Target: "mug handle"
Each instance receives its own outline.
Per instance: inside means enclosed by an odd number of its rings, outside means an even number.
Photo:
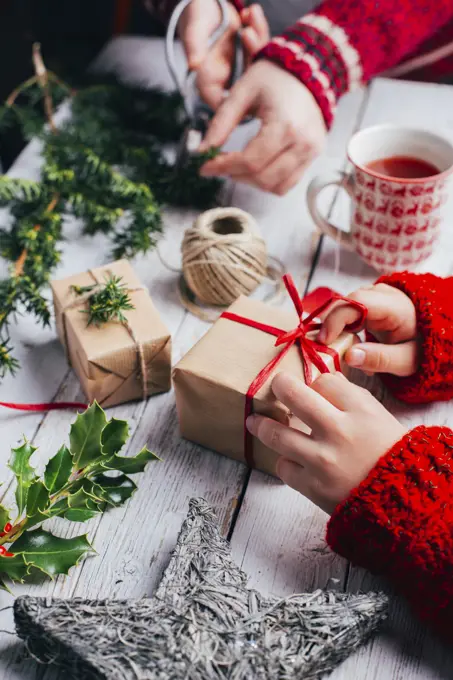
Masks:
[[[324,178],[320,176],[315,177],[309,184],[307,192],[307,205],[312,218],[318,228],[322,233],[326,234],[335,240],[340,241],[343,246],[350,251],[354,250],[354,245],[351,231],[346,232],[340,229],[327,220],[321,213],[318,206],[318,196],[324,189],[330,186],[337,186],[345,190],[354,201],[353,184],[353,177],[345,172],[337,172],[332,172],[330,177]]]

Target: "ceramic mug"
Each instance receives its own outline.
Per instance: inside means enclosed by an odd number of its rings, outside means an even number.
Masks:
[[[442,208],[448,197],[448,186],[453,165],[453,146],[447,141],[428,131],[417,130],[395,125],[381,125],[360,131],[351,138],[348,147],[348,157],[353,167],[351,173],[331,173],[330,177],[321,175],[313,179],[308,188],[307,201],[312,218],[320,231],[339,241],[348,249],[357,252],[369,265],[384,273],[402,269],[411,269],[431,255],[440,230]],[[325,187],[336,185],[346,190],[352,200],[352,208],[350,229],[347,233],[337,228],[322,215],[318,207],[318,195]],[[389,177],[366,167],[369,163],[381,159],[399,157],[418,159],[438,168],[438,173],[429,177],[413,178]]]

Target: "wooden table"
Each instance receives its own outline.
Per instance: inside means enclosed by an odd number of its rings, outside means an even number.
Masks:
[[[14,594],[29,593],[62,597],[140,597],[151,596],[167,563],[191,496],[202,496],[217,508],[225,535],[230,538],[234,558],[249,575],[251,587],[282,596],[328,585],[349,591],[385,587],[368,574],[347,564],[329,550],[324,541],[325,515],[298,494],[273,479],[179,438],[173,392],[111,409],[109,415],[129,419],[132,435],[129,446],[135,451],[145,443],[162,457],[164,462],[151,464],[139,479],[139,489],[125,507],[113,510],[81,526],[56,520],[55,529],[68,537],[87,530],[99,554],[71,571],[70,576],[37,586],[14,586]],[[311,177],[322,169],[345,167],[345,147],[354,130],[385,121],[429,128],[453,141],[453,88],[442,86],[378,80],[368,89],[343,99],[325,151],[296,188],[282,199],[239,185],[232,187],[232,203],[255,214],[272,252],[297,279],[301,291],[325,284],[345,293],[376,278],[376,273],[351,254],[341,251],[338,275],[334,275],[335,244],[327,240],[319,244],[305,204],[305,189]],[[453,677],[453,655],[416,622],[400,599],[392,596],[389,628],[334,672],[333,680],[428,680]],[[15,378],[8,377],[0,387],[0,399],[11,401],[83,400],[77,378],[68,368],[62,348],[56,338],[55,329],[43,330],[24,317],[12,334],[23,367]],[[7,502],[10,496],[9,448],[25,435],[41,449],[35,457],[39,470],[67,437],[74,413],[54,412],[42,415],[0,411],[0,479],[5,480],[2,493]],[[209,327],[183,310],[178,301],[174,275],[161,264],[155,252],[134,262],[135,269],[150,292],[173,336],[175,364]],[[105,49],[101,63],[115,68],[126,77],[167,85],[169,78],[163,62],[162,43],[148,39],[118,38]],[[65,227],[64,257],[56,275],[62,277],[105,262],[104,238],[83,237],[75,220]],[[55,673],[23,658],[23,644],[5,633],[0,640],[0,677],[4,680],[55,679]],[[453,411],[449,403],[408,409],[391,401],[378,382],[368,381],[367,385],[409,428],[422,422],[453,426]],[[167,211],[161,251],[165,259],[178,266],[180,239],[195,215],[188,212]],[[424,269],[444,275],[453,274],[453,205],[448,206],[442,244]],[[36,179],[39,169],[39,142],[30,143],[9,174]],[[324,209],[344,228],[348,222],[348,207],[342,196],[324,194]],[[13,629],[11,609],[1,613],[0,628]],[[13,596],[0,592],[0,607],[11,605]],[[233,138],[232,145],[243,144],[244,130]]]

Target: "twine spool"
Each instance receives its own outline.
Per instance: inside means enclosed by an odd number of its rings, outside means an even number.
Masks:
[[[265,242],[261,236],[257,224],[251,215],[238,208],[229,207],[212,209],[201,214],[192,227],[186,231],[182,244],[182,265],[183,275],[188,287],[200,302],[207,305],[228,306],[240,296],[252,293],[267,276],[268,257]]]

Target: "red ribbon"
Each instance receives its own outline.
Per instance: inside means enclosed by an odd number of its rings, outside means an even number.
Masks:
[[[282,350],[263,368],[249,386],[246,396],[244,414],[244,456],[249,467],[254,468],[253,439],[246,426],[246,420],[253,412],[253,399],[259,390],[266,382],[272,372],[294,345],[298,346],[302,362],[305,381],[307,385],[311,385],[313,378],[312,365],[316,366],[320,373],[328,373],[329,369],[320,354],[330,355],[333,359],[336,370],[341,370],[340,361],[337,351],[332,348],[308,338],[306,334],[320,329],[321,324],[313,321],[334,302],[340,300],[348,303],[360,312],[360,318],[355,322],[347,326],[345,330],[353,332],[358,330],[366,320],[367,310],[363,305],[333,292],[328,289],[318,289],[302,300],[298,293],[292,277],[288,274],[283,277],[284,283],[294,305],[300,322],[294,330],[287,331],[243,317],[231,312],[223,312],[221,317],[262,331],[277,337],[275,346],[283,346]],[[307,317],[303,320],[304,303],[309,301],[312,297],[311,311]],[[313,302],[316,297],[317,306],[313,309]]]
[[[84,410],[89,407],[87,404],[76,402],[56,402],[44,403],[28,404],[5,402],[0,402],[0,406],[11,409],[26,411],[41,412],[54,410],[75,409],[80,409]]]

